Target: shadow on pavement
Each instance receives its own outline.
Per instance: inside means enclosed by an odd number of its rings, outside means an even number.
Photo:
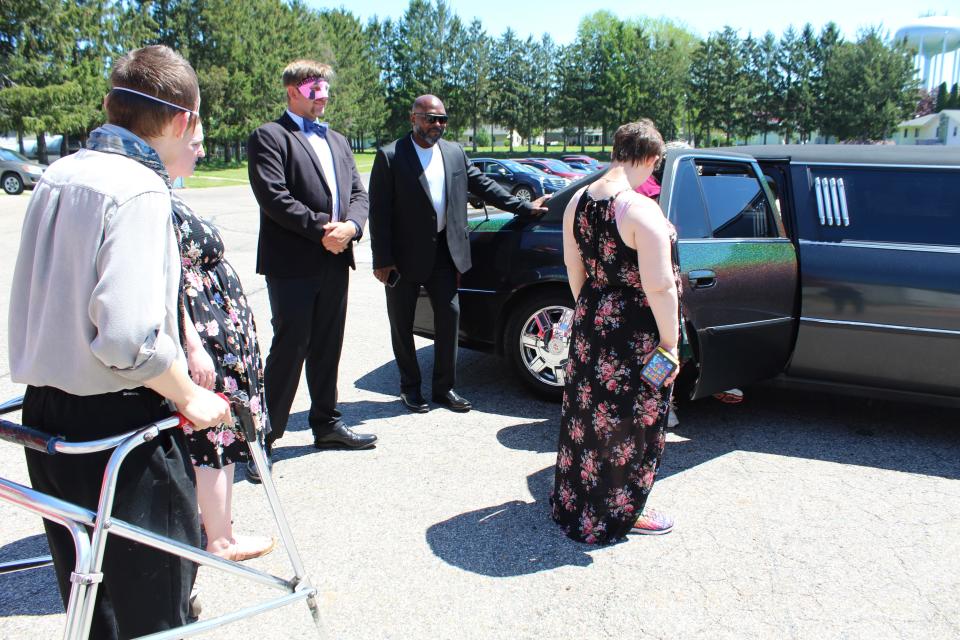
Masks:
[[[0,600],[0,617],[27,615],[31,616],[60,614],[64,612],[57,585],[55,574],[51,566],[10,573],[0,574],[0,592],[3,596]],[[37,534],[15,541],[0,548],[0,563],[35,557],[49,555],[45,534]]]
[[[960,478],[960,436],[955,410],[941,408],[759,387],[748,389],[745,402],[731,407],[710,399],[682,405],[677,412],[681,424],[672,432],[684,440],[668,443],[661,473],[663,478],[736,450],[764,453],[955,479]]]
[[[748,451],[884,469],[955,479],[960,478],[960,429],[955,410],[914,404],[905,404],[760,387],[747,389],[745,402],[738,405],[726,405],[710,398],[681,404],[677,412],[680,422],[667,445],[659,478],[668,477],[734,451]],[[556,450],[559,424],[559,407],[553,404],[556,418],[501,429],[497,435],[498,442],[511,449],[550,452]]]
[[[548,497],[553,478],[553,467],[550,466],[528,477],[528,485],[536,502],[513,501],[461,514],[432,526],[427,530],[426,539],[434,554],[449,564],[474,573],[495,577],[507,577],[532,574],[565,566],[589,566],[593,560],[587,552],[598,548],[569,540],[550,518]]]

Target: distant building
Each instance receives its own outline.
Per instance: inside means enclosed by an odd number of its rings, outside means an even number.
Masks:
[[[956,146],[960,145],[960,109],[947,109],[938,113],[930,114],[902,122],[896,128],[893,140],[897,145],[939,145]]]

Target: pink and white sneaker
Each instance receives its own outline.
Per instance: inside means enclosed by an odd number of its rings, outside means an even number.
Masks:
[[[671,532],[674,526],[674,519],[656,510],[647,508],[643,510],[642,514],[637,520],[631,529],[631,533],[646,535],[663,535]]]

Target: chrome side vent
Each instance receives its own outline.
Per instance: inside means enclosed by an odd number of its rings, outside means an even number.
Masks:
[[[848,227],[850,226],[850,222],[848,210],[844,182],[842,177],[837,180],[838,193],[839,193],[840,208],[843,225]]]
[[[821,226],[825,225],[825,220],[823,196],[821,178],[817,177],[815,179],[815,189],[817,204],[818,216]]]
[[[835,216],[836,225],[841,227],[842,223],[837,184],[837,180],[834,178],[830,178],[829,181],[832,206]]]
[[[837,178],[815,177],[814,182],[819,222],[821,226],[850,226],[850,220],[843,178]]]

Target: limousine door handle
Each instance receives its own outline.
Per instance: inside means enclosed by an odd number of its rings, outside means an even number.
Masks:
[[[717,281],[715,272],[711,270],[696,270],[688,272],[688,280],[692,288],[709,288],[715,286]]]

